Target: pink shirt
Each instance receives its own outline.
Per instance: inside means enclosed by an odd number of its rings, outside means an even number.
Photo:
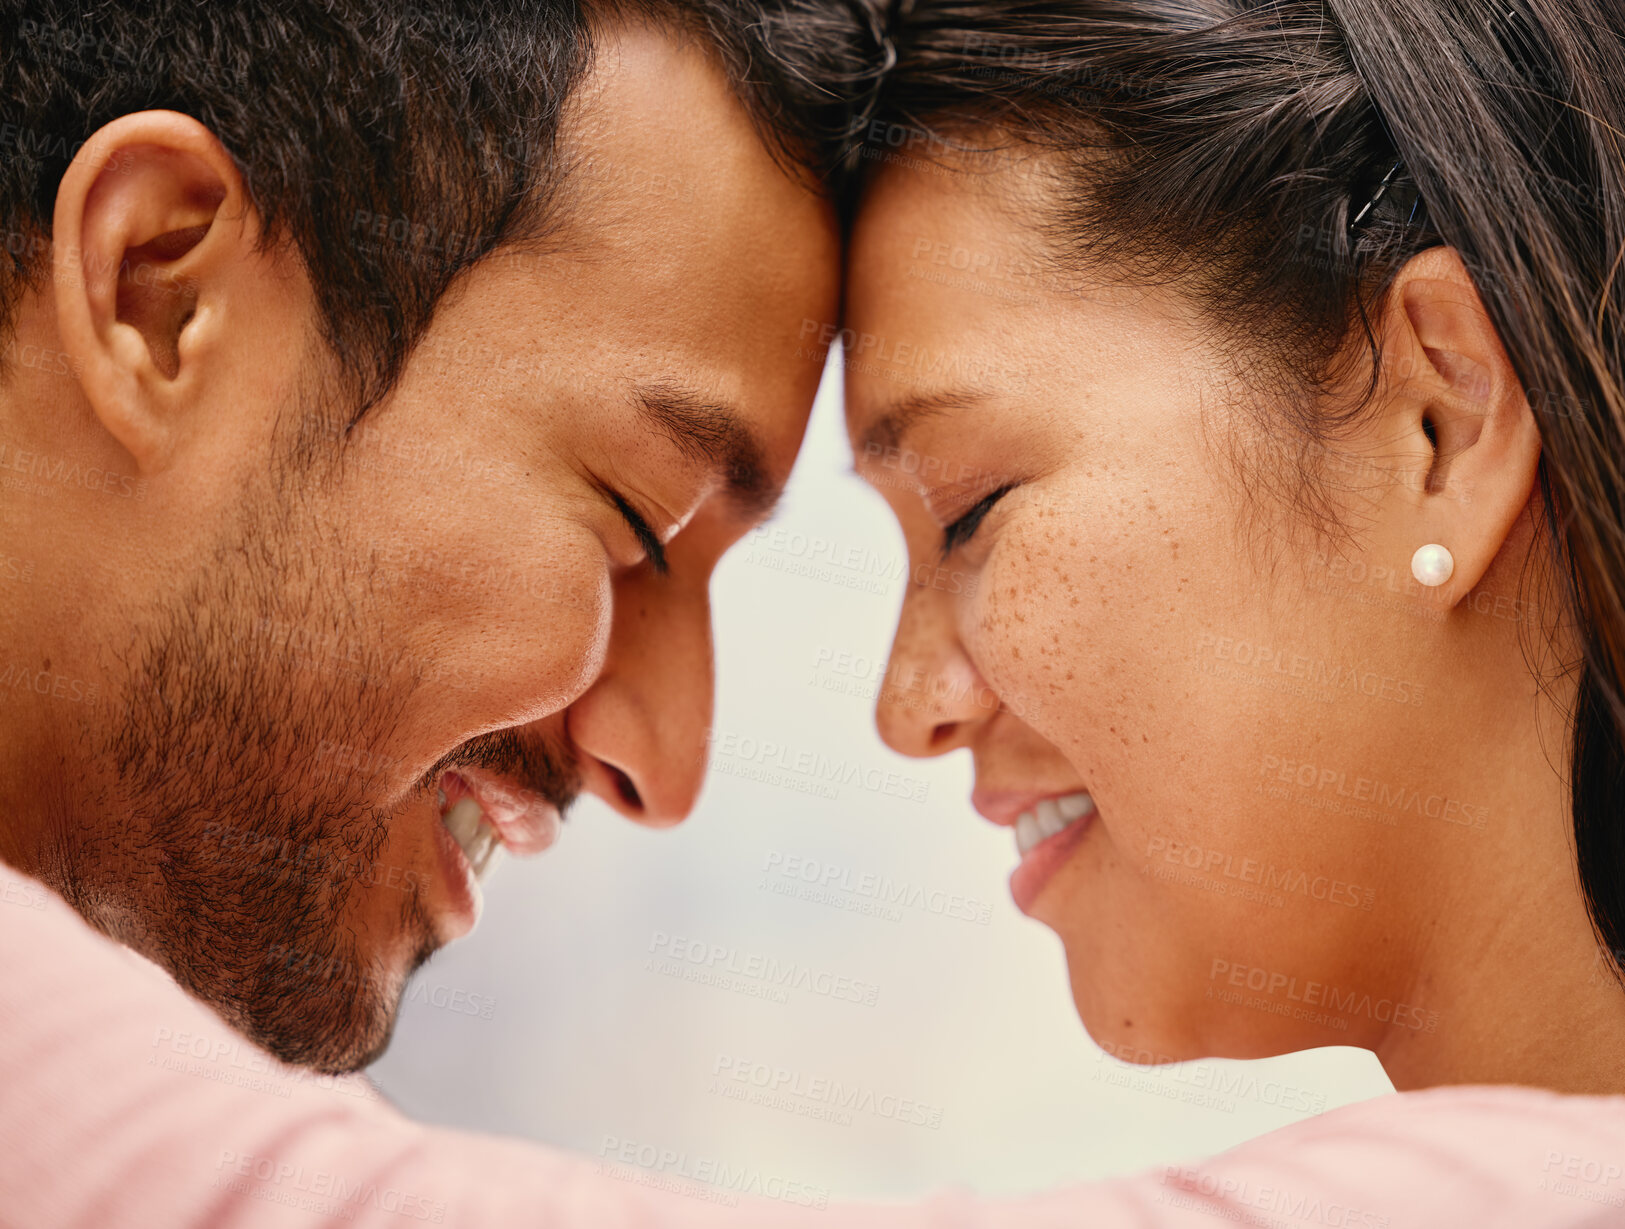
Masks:
[[[99,935],[40,883],[0,867],[0,1224],[7,1229],[252,1229],[330,1225],[687,1229],[846,1229],[1169,1229],[1229,1225],[1316,1229],[1471,1229],[1625,1226],[1625,1097],[1574,1097],[1515,1087],[1456,1087],[1377,1097],[1259,1137],[1195,1167],[1171,1167],[1017,1199],[987,1200],[956,1189],[907,1205],[818,1205],[811,1192],[612,1142],[600,1158],[583,1158],[512,1140],[420,1126],[400,1116],[363,1080],[317,1078],[277,1064],[136,955]]]

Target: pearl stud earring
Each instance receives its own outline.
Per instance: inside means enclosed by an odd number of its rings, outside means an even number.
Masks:
[[[1430,544],[1420,547],[1414,554],[1411,563],[1412,574],[1420,584],[1430,587],[1437,587],[1448,581],[1453,572],[1454,562],[1450,551],[1440,544]]]

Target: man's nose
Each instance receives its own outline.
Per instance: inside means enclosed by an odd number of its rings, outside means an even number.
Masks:
[[[604,665],[598,679],[568,710],[567,728],[579,758],[583,785],[628,818],[659,828],[676,824],[689,815],[703,784],[714,688],[708,574],[657,574],[642,566],[615,580],[612,631]]]
[[[994,714],[981,700],[991,694],[960,643],[951,595],[911,582],[906,593],[876,709],[876,724],[883,741],[896,752],[913,757],[936,756],[970,743],[980,725]]]

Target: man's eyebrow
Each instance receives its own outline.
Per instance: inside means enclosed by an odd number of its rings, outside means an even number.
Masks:
[[[919,422],[954,409],[970,408],[987,400],[988,396],[984,391],[967,385],[940,391],[912,394],[891,403],[876,415],[862,434],[859,443],[862,455],[871,456],[884,450],[897,448],[912,428]]]
[[[632,395],[638,411],[657,429],[675,444],[685,457],[704,464],[721,478],[730,497],[741,510],[755,519],[765,519],[782,495],[782,485],[769,475],[763,444],[742,413],[734,407],[686,389],[660,384],[641,386]]]

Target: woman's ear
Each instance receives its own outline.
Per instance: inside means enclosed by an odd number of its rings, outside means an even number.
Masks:
[[[102,426],[128,451],[143,474],[166,466],[221,344],[226,302],[234,288],[233,271],[256,253],[261,234],[234,160],[209,130],[190,117],[166,110],[126,114],[98,130],[81,148],[61,180],[53,217],[53,276],[58,328],[64,350],[76,359],[85,395]]]
[[[1436,591],[1443,604],[1453,605],[1480,583],[1534,492],[1541,447],[1538,428],[1520,382],[1468,272],[1454,249],[1436,246],[1411,257],[1395,279],[1382,323],[1383,448],[1407,476],[1393,493],[1396,502],[1383,516],[1384,551],[1393,555],[1395,567],[1408,572],[1415,549],[1432,543],[1446,547],[1454,562],[1453,572]]]

